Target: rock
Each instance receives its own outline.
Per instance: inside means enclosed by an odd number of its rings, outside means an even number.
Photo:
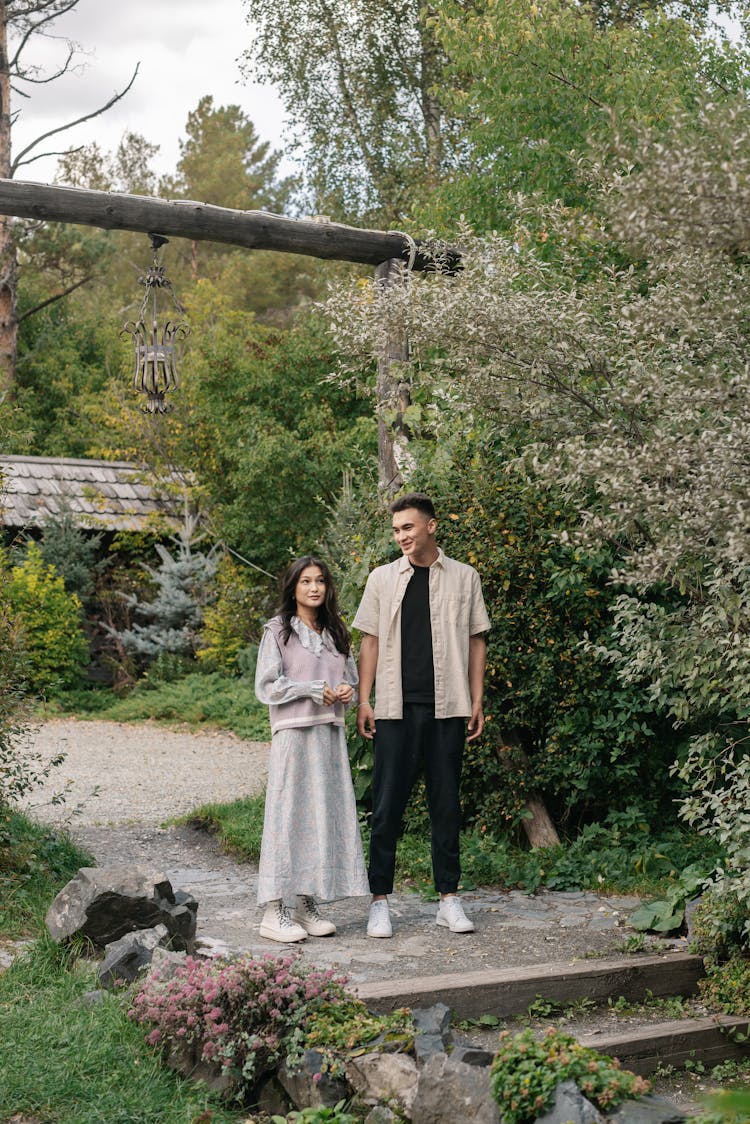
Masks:
[[[194,943],[194,956],[206,959],[229,959],[237,955],[224,941],[209,937],[204,936],[197,937]]]
[[[218,1063],[202,1061],[201,1056],[202,1048],[200,1044],[193,1045],[184,1044],[171,1044],[166,1059],[166,1065],[188,1079],[205,1082],[209,1089],[220,1094],[226,1094],[232,1087],[232,1079],[229,1074],[222,1073],[221,1067]]]
[[[270,1117],[278,1115],[285,1119],[294,1106],[276,1075],[273,1074],[261,1080],[255,1091],[253,1107]]]
[[[449,1056],[455,1061],[460,1061],[466,1064],[481,1067],[485,1067],[490,1066],[495,1056],[493,1052],[478,1047],[470,1046],[454,1046]]]
[[[414,1052],[417,1063],[419,1067],[424,1066],[430,1058],[436,1055],[445,1053],[445,1045],[442,1037],[434,1034],[418,1034],[414,1040]]]
[[[385,1106],[374,1106],[364,1119],[364,1124],[399,1124],[399,1117],[389,1108]]]
[[[59,893],[50,906],[45,919],[49,931],[54,940],[60,942],[78,934],[102,948],[133,931],[152,928],[160,923],[166,925],[173,948],[191,950],[196,928],[197,901],[180,890],[178,901],[168,880],[161,874],[140,867],[110,866],[98,868],[83,868]]]
[[[119,940],[108,944],[105,949],[105,958],[98,970],[98,975],[101,985],[110,991],[120,982],[132,982],[151,964],[153,953],[158,945],[168,942],[169,934],[166,926],[161,924],[151,929],[145,929],[127,934]]]
[[[151,960],[151,971],[158,971],[160,979],[165,980],[172,978],[175,974],[177,969],[184,966],[187,956],[186,952],[176,952],[159,944],[153,949]]]
[[[278,1073],[278,1080],[295,1106],[300,1109],[310,1106],[319,1106],[332,1107],[339,1101],[348,1097],[352,1091],[346,1080],[332,1077],[321,1070],[325,1060],[318,1050],[309,1049],[304,1052],[301,1063],[298,1068],[292,1070],[288,1068],[286,1062],[282,1063]]]
[[[445,1044],[449,1044],[450,1036],[450,1018],[451,1014],[450,1007],[443,1003],[437,1003],[428,1008],[413,1008],[412,1013],[412,1020],[418,1033],[422,1035],[436,1035],[442,1037]]]
[[[419,1074],[417,1091],[411,1107],[410,1118],[413,1124],[444,1124],[460,1121],[470,1121],[474,1124],[501,1124],[500,1111],[492,1095],[489,1069],[471,1066],[446,1055],[436,1055],[428,1061]]]
[[[397,1111],[409,1118],[413,1102],[417,1093],[418,1075],[416,1063],[412,1058],[399,1054],[388,1054],[372,1053],[348,1060],[346,1067],[347,1077],[351,1085],[357,1091],[359,1101],[366,1106],[375,1106],[384,1101],[392,1102]]]
[[[687,1119],[686,1114],[680,1109],[663,1098],[653,1095],[647,1095],[637,1100],[628,1100],[623,1102],[607,1116],[607,1120],[615,1124],[680,1124]]]
[[[555,1091],[555,1098],[552,1107],[542,1115],[537,1118],[537,1124],[602,1124],[603,1118],[593,1104],[587,1100],[573,1081],[566,1081],[558,1084]]]
[[[412,1012],[412,1020],[417,1031],[414,1042],[414,1051],[417,1062],[420,1067],[424,1065],[434,1055],[445,1052],[452,1041],[450,1025],[451,1010],[445,1003],[437,1003],[428,1008],[415,1008]]]

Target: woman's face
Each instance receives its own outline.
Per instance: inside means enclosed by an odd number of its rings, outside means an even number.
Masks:
[[[295,588],[295,598],[298,608],[303,607],[316,611],[324,603],[326,594],[326,583],[320,568],[316,566],[309,566],[302,570]]]

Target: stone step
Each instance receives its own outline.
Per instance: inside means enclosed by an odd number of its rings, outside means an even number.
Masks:
[[[740,1061],[750,1057],[750,1040],[736,1041],[736,1035],[747,1036],[750,1026],[748,1018],[721,1015],[656,1023],[640,1028],[626,1029],[611,1035],[592,1034],[578,1036],[579,1042],[600,1052],[618,1058],[623,1067],[645,1076],[652,1074],[657,1068],[669,1065],[680,1068],[690,1061],[699,1061],[708,1069],[726,1060]]]
[[[684,952],[676,952],[663,955],[647,955],[528,966],[504,970],[488,969],[431,976],[403,978],[357,985],[357,994],[372,1010],[384,1012],[400,1007],[426,1007],[439,1002],[448,1004],[462,1020],[490,1014],[500,1017],[524,1014],[537,997],[562,1004],[584,998],[600,1003],[621,996],[633,1001],[643,1000],[649,992],[654,996],[690,996],[696,993],[698,980],[705,974],[701,958]]]

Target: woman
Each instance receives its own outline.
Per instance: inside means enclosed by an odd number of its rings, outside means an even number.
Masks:
[[[353,699],[357,676],[348,632],[338,610],[336,594],[327,565],[311,555],[293,561],[283,578],[280,613],[265,624],[258,655],[255,686],[258,699],[269,706],[272,740],[259,871],[258,902],[266,906],[259,932],[263,937],[283,943],[336,933],[334,923],[322,917],[315,899],[329,900],[369,894],[344,731],[344,709]],[[293,914],[284,903],[284,899],[297,895]]]

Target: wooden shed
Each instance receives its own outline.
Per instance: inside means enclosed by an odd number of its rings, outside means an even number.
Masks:
[[[160,486],[145,467],[130,463],[56,457],[0,456],[0,525],[10,530],[34,529],[68,511],[79,527],[96,531],[135,531],[154,530],[161,524],[177,525],[179,501],[164,486]]]

